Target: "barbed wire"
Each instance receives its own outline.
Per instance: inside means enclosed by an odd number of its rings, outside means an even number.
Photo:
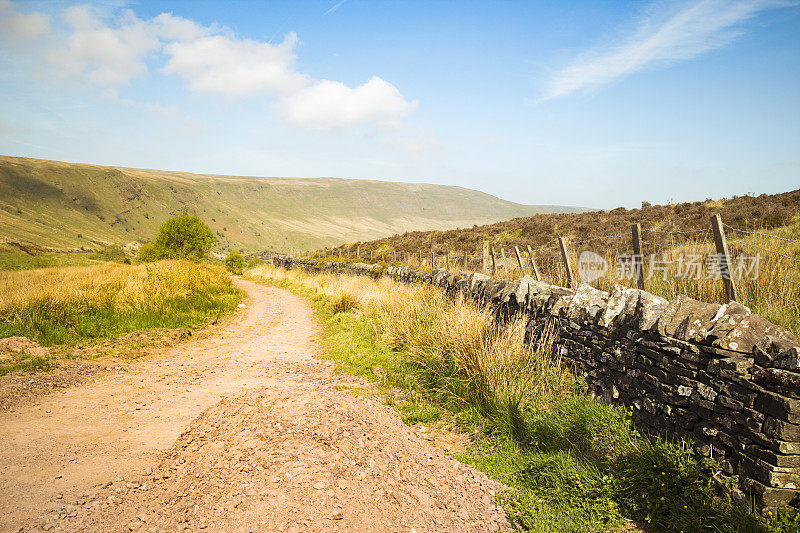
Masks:
[[[606,239],[617,238],[626,238],[630,235],[608,235],[606,236],[601,236],[583,240],[582,241],[578,241],[567,243],[570,245],[575,245],[584,244],[590,242]]]
[[[768,288],[764,287],[761,288],[773,296],[774,296],[782,299],[787,302],[796,307],[800,307],[800,301],[797,301],[786,297],[786,296],[772,292]]]
[[[777,278],[789,283],[799,286],[800,286],[800,282],[794,281],[784,277],[774,274],[773,274],[769,277]]]
[[[710,229],[687,230],[683,231],[677,230],[673,231],[665,230],[658,230],[643,228],[642,231],[647,232],[665,234],[693,234],[697,233],[710,231]]]
[[[553,249],[557,250],[560,248],[557,246],[548,246],[550,247],[546,247],[535,249],[532,251],[535,253],[544,250],[548,250]]]
[[[788,242],[796,243],[800,243],[800,240],[797,240],[774,235],[757,232],[744,230],[739,228],[733,227],[723,223],[723,226],[727,229],[729,229],[743,233],[752,235],[756,235],[773,238],[781,240]]]
[[[756,245],[733,239],[727,239],[731,242],[754,248],[777,255],[784,258],[795,262],[796,263],[800,263],[800,260],[773,250],[761,247]]]

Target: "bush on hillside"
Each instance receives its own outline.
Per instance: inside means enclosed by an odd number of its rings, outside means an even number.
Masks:
[[[182,215],[171,218],[162,224],[155,242],[155,246],[160,258],[179,259],[186,259],[198,261],[206,257],[209,253],[214,241],[213,234],[206,224],[194,215]]]
[[[244,267],[244,259],[242,255],[237,251],[233,251],[227,255],[224,262],[226,269],[235,274],[242,274]]]
[[[186,259],[194,261],[198,261],[206,257],[209,253],[214,240],[211,230],[198,217],[191,215],[181,215],[172,218],[163,223],[160,228],[155,243],[143,245],[139,250],[136,257],[137,262],[150,262],[165,259]]]

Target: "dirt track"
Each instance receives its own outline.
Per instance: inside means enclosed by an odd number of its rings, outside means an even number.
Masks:
[[[333,375],[328,364],[316,358],[318,332],[308,303],[286,291],[241,281],[240,286],[248,292],[247,307],[215,335],[187,341],[127,367],[125,372],[100,375],[93,380],[0,415],[0,531],[34,530],[147,531],[199,530],[220,531],[469,531],[507,529],[506,518],[493,499],[500,485],[452,459],[402,423],[397,414],[378,400],[333,389],[343,379]]]

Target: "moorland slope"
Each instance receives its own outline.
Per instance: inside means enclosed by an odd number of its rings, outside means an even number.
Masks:
[[[0,156],[0,242],[21,242],[61,249],[94,248],[103,243],[128,244],[152,239],[161,223],[171,216],[183,213],[197,214],[215,232],[217,252],[239,247],[247,251],[296,248],[305,249],[378,238],[404,231],[446,229],[488,223],[536,213],[574,211],[570,207],[521,205],[463,187],[330,178],[281,178],[205,175],[179,172],[90,165],[5,156]]]
[[[552,244],[555,237],[562,236],[574,242],[610,235],[630,235],[631,224],[640,223],[643,228],[662,231],[683,231],[710,230],[710,217],[718,212],[726,224],[744,229],[771,229],[793,224],[800,216],[800,189],[773,195],[746,196],[664,205],[651,205],[645,202],[640,210],[621,207],[608,211],[595,211],[564,213],[543,213],[485,225],[441,231],[413,231],[360,244],[361,249],[367,251],[408,251],[429,250],[431,246],[440,251],[477,251],[484,239],[497,246],[530,245],[535,248]]]

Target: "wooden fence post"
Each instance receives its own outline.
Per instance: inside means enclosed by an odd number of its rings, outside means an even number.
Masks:
[[[467,271],[468,269],[468,252],[466,251],[464,252],[463,265],[464,271]]]
[[[501,255],[503,266],[504,272],[507,277],[511,277],[509,275],[509,271],[507,259],[504,247],[501,247]]]
[[[445,254],[445,267],[446,271],[450,272],[450,265],[449,252]]]
[[[521,275],[524,276],[526,273],[524,265],[521,256],[519,248],[516,246],[514,246],[514,249],[516,257],[519,267],[521,271]]]
[[[423,262],[423,253],[421,249],[420,249],[418,253],[418,258],[419,266],[421,269]]]
[[[725,297],[728,302],[736,300],[736,290],[734,281],[731,276],[730,269],[731,262],[727,242],[722,223],[720,214],[716,214],[711,217],[711,221],[720,269],[725,293]]]
[[[568,284],[570,288],[574,288],[574,283],[572,275],[571,266],[568,251],[568,242],[562,237],[558,237],[559,244],[561,251],[562,257],[566,271]]]
[[[529,259],[534,277],[536,281],[540,281],[541,277],[534,258],[534,254],[532,249],[530,245],[527,245],[527,248]]]
[[[360,259],[360,244],[356,249],[356,258],[359,259]]]
[[[484,240],[483,243],[482,271],[483,272],[487,272],[489,269],[489,257],[490,253],[488,240]]]
[[[490,248],[491,262],[491,276],[495,276],[497,268],[497,260],[495,251],[493,247]]]
[[[634,268],[638,289],[643,290],[645,289],[644,279],[642,247],[641,224],[636,223],[631,226],[632,236],[632,241],[634,252]]]

